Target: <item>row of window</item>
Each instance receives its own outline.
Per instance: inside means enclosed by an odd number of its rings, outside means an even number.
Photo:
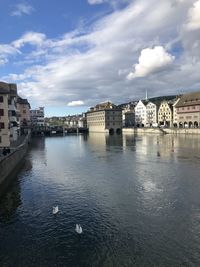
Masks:
[[[192,116],[186,116],[184,119],[184,116],[180,116],[179,118],[180,120],[184,120],[185,118],[188,119],[192,119]],[[193,116],[193,119],[198,119],[198,116]]]
[[[192,110],[196,109],[196,106],[190,106],[192,107],[188,106],[186,109],[186,107],[178,108],[179,112],[181,110],[189,110],[192,109],[190,110],[194,109]]]

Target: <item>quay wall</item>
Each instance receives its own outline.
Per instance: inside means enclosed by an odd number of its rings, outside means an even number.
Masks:
[[[163,131],[158,128],[123,128],[122,131],[123,133],[130,134],[163,134]]]
[[[13,174],[19,168],[20,164],[25,156],[27,152],[28,146],[28,139],[24,141],[24,143],[19,146],[13,151],[12,151],[6,156],[0,160],[0,196],[4,194],[6,189],[9,185],[13,177],[14,179],[15,175],[10,175]]]
[[[128,134],[172,134],[176,135],[181,134],[189,134],[200,135],[200,128],[166,128],[162,129],[158,128],[123,128],[123,133]]]
[[[189,134],[200,135],[200,128],[165,128],[164,131],[168,134],[187,134],[185,135]]]

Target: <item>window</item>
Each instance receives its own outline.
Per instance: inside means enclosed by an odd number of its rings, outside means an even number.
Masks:
[[[3,103],[3,96],[0,96],[0,103]]]
[[[0,116],[4,116],[4,109],[0,109]]]
[[[23,110],[23,113],[26,114],[26,110]]]
[[[0,122],[0,129],[4,129],[5,128],[5,124],[2,122]]]

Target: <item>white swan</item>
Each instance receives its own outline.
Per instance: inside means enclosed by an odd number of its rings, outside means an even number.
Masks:
[[[55,214],[57,214],[59,210],[58,206],[54,206],[53,209],[52,213]]]
[[[82,228],[80,224],[76,224],[76,226],[75,231],[79,234],[83,233],[82,232]]]

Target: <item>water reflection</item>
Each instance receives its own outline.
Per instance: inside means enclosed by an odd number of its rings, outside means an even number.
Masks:
[[[0,266],[15,266],[16,261],[20,267],[29,266],[87,266],[100,267],[115,266],[200,266],[200,259],[200,200],[199,196],[200,188],[200,182],[199,178],[200,168],[199,162],[200,148],[199,137],[195,136],[147,135],[119,135],[91,134],[87,136],[77,135],[36,139],[32,142],[32,148],[27,156],[25,168],[20,172],[16,182],[0,204]],[[83,228],[83,235],[78,237],[74,230],[76,223],[80,223]],[[59,205],[59,212],[56,217],[51,214],[53,205]]]
[[[9,191],[3,198],[0,203],[0,223],[8,223],[11,219],[13,215],[16,211],[19,206],[20,206],[22,202],[21,201],[20,189],[20,185],[19,181],[15,181],[15,182],[12,186]]]

